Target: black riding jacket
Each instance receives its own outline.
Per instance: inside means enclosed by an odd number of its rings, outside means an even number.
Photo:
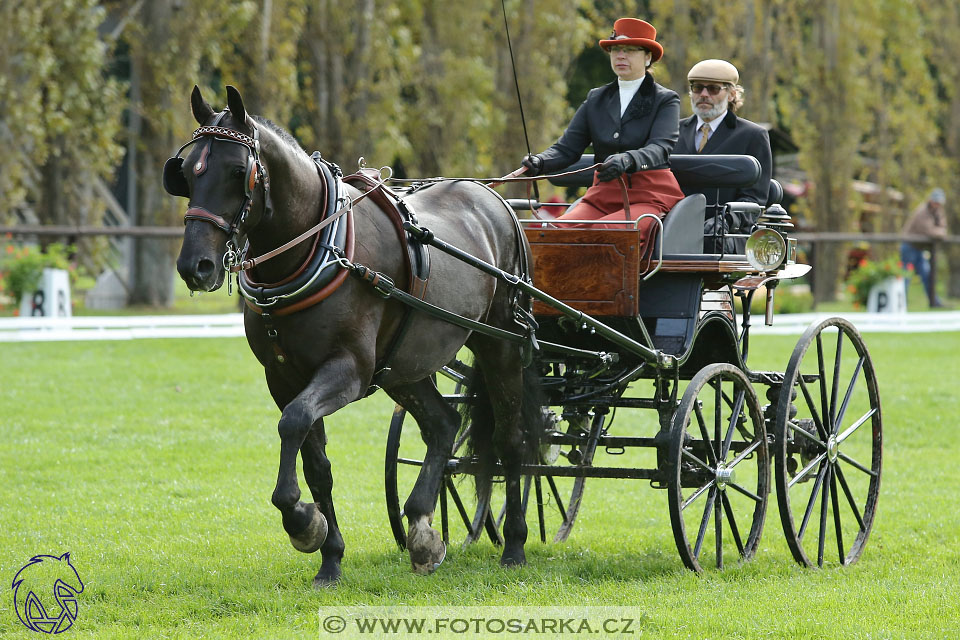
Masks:
[[[668,157],[678,139],[680,102],[677,93],[656,83],[648,73],[621,118],[618,81],[591,90],[559,140],[540,155],[544,162],[543,171],[547,173],[556,171],[576,162],[587,147],[592,144],[596,162],[601,162],[610,155],[627,151],[633,159],[635,170],[661,169],[668,166]]]

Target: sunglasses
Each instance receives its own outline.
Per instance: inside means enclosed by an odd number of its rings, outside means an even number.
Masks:
[[[726,85],[696,83],[690,83],[690,90],[692,94],[700,94],[705,88],[710,96],[717,96],[721,91],[725,89]]]
[[[622,45],[613,45],[606,50],[611,53],[617,53],[621,52],[628,53],[634,53],[644,51],[646,51],[641,47]]]

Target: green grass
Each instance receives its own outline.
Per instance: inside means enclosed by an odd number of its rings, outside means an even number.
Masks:
[[[347,545],[343,580],[337,588],[318,592],[309,587],[320,560],[291,549],[270,500],[278,463],[277,410],[268,396],[261,371],[242,340],[167,340],[96,343],[3,344],[0,386],[0,637],[36,637],[18,622],[7,585],[31,555],[70,553],[85,584],[78,621],[63,638],[295,638],[316,636],[319,608],[348,605],[492,605],[604,606],[627,605],[641,618],[645,637],[710,638],[939,638],[955,636],[960,620],[955,601],[960,585],[960,514],[956,507],[956,487],[960,485],[960,432],[955,425],[960,406],[954,383],[960,333],[866,336],[879,375],[884,421],[884,469],[878,517],[861,562],[843,569],[803,570],[792,561],[772,501],[758,558],[747,564],[697,576],[684,569],[675,551],[665,494],[639,481],[589,481],[580,517],[567,543],[527,542],[528,566],[514,571],[497,567],[498,550],[485,540],[465,550],[453,546],[444,565],[431,577],[416,577],[392,540],[383,503],[383,452],[392,403],[380,392],[327,420],[338,514]],[[754,337],[751,366],[783,371],[796,337]],[[625,433],[646,415],[620,410],[613,430]]]

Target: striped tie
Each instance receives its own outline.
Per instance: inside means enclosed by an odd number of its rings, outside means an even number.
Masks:
[[[711,132],[711,128],[708,123],[704,123],[700,129],[701,133],[701,140],[697,149],[698,154],[702,152],[706,145]]]

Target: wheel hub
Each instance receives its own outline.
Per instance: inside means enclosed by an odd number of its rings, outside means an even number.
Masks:
[[[839,453],[839,444],[837,440],[835,435],[831,435],[827,442],[827,455],[830,462],[833,463],[837,460]]]
[[[729,467],[722,463],[718,467],[716,473],[716,482],[719,489],[724,490],[727,484],[736,482],[735,468]]]

